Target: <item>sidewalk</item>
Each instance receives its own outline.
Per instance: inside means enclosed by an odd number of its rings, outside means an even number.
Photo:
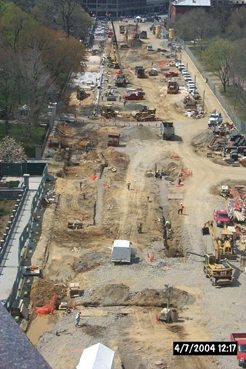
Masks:
[[[26,196],[23,206],[19,215],[16,223],[15,228],[9,242],[8,248],[2,262],[0,269],[0,281],[1,301],[6,300],[10,294],[15,281],[17,272],[19,265],[18,255],[19,245],[19,240],[22,233],[29,220],[31,213],[31,208],[32,202],[37,190],[42,177],[34,177],[30,179],[29,190]]]

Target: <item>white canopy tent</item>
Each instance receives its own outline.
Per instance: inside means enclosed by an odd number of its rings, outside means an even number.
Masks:
[[[84,350],[80,359],[80,361],[76,368],[77,369],[114,369],[114,358],[115,352],[110,349],[102,344],[100,343],[99,343],[85,349]]]

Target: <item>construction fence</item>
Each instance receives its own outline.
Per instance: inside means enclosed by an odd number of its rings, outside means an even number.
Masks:
[[[235,125],[240,132],[244,134],[246,133],[246,123],[242,121],[238,118],[235,115],[232,111],[231,107],[228,105],[217,89],[215,85],[204,70],[202,68],[200,64],[195,57],[189,48],[185,43],[184,40],[180,39],[179,41],[182,45],[184,50],[189,56],[192,61],[195,65],[198,70],[206,81],[210,88],[211,89],[218,100],[227,113],[231,120]]]

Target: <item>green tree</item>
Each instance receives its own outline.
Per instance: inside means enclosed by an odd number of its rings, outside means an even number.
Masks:
[[[207,71],[211,72],[220,79],[223,86],[224,92],[226,92],[226,87],[229,83],[231,75],[232,62],[234,49],[233,45],[230,41],[224,40],[220,40],[211,44],[202,54],[203,63],[204,63]]]
[[[179,18],[175,25],[175,32],[178,36],[187,40],[194,40],[194,47],[197,42],[200,47],[200,51],[204,50],[204,46],[209,40],[220,32],[218,22],[218,20],[208,13],[206,13],[204,9],[200,8],[190,11]]]
[[[238,12],[234,12],[232,13],[230,18],[229,19],[229,24],[226,30],[226,37],[233,41],[238,40],[244,38],[246,38],[246,11],[245,7],[241,7]]]

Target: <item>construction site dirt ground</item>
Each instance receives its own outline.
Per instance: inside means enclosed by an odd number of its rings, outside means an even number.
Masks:
[[[245,328],[245,319],[241,311],[244,304],[245,276],[238,262],[233,262],[236,280],[233,287],[213,287],[203,274],[203,258],[187,255],[187,250],[203,254],[214,251],[211,236],[202,236],[201,230],[205,222],[212,219],[214,208],[226,208],[226,201],[217,194],[221,184],[245,185],[245,168],[226,165],[221,157],[206,158],[206,150],[213,134],[207,128],[208,115],[198,120],[185,116],[181,102],[186,92],[168,96],[161,76],[137,79],[132,69],[134,65],[130,49],[121,52],[122,63],[133,86],[142,86],[146,94],[146,102],[157,109],[156,115],[161,119],[174,122],[176,137],[175,141],[162,141],[159,124],[153,124],[129,122],[126,126],[120,125],[120,119],[105,123],[99,119],[91,121],[87,117],[94,104],[93,97],[78,103],[73,93],[67,111],[76,113],[77,121],[73,124],[60,124],[58,133],[69,150],[48,148],[55,156],[49,159],[49,173],[57,177],[53,187],[56,201],[45,209],[42,224],[42,232],[32,259],[32,265],[39,265],[42,269],[43,279],[36,279],[31,287],[30,298],[34,307],[43,306],[49,303],[56,291],[54,315],[39,317],[33,312],[27,335],[53,369],[75,368],[84,349],[99,342],[115,351],[115,369],[125,369],[165,367],[174,369],[183,368],[218,368],[229,369],[236,366],[236,357],[190,356],[172,356],[173,341],[229,341],[230,333]],[[129,264],[112,264],[111,259],[112,242],[117,239],[129,240],[137,251],[136,258]],[[169,302],[165,284],[175,287],[170,302],[172,307],[178,308],[179,317],[177,323],[156,322],[156,316]],[[147,67],[159,57],[158,53],[148,54],[142,44],[137,54],[135,63]],[[74,300],[68,296],[68,286],[70,282],[79,282],[82,295]],[[214,109],[223,113],[216,100],[207,91],[205,107],[208,113]],[[112,132],[120,133],[120,144],[118,148],[107,147],[107,135]],[[166,219],[170,221],[174,232],[173,239],[165,243],[163,237],[164,223]],[[140,27],[148,31],[149,39],[144,41],[157,49],[162,41],[153,37],[147,24]],[[127,103],[125,108],[119,103],[124,121],[130,116],[131,105]],[[68,222],[82,222],[82,229],[77,230],[67,229]],[[66,302],[72,313],[67,314],[58,309],[60,302]],[[154,178],[155,169],[165,170],[165,179]],[[75,328],[75,315],[81,310],[80,326]],[[181,187],[176,186],[181,173],[187,173]],[[180,201],[185,205],[183,215],[178,215]],[[190,61],[189,69],[200,78]],[[137,226],[141,222],[143,226],[142,233],[138,233]],[[207,88],[201,77],[200,90]],[[132,183],[129,191],[126,185],[128,179]],[[90,150],[84,150],[90,140]],[[238,253],[242,252],[242,246],[238,245]],[[44,258],[44,250],[47,246],[48,251]],[[188,57],[182,52],[182,60]]]

